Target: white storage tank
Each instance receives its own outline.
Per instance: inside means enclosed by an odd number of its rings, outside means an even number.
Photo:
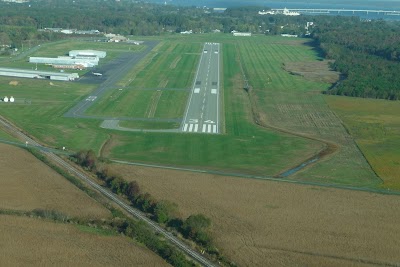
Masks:
[[[3,99],[4,102],[9,102],[9,100],[7,96],[6,95]]]
[[[9,102],[13,103],[15,100],[13,96],[11,96],[9,100]]]

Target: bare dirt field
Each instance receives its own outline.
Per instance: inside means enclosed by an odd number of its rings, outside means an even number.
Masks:
[[[134,244],[126,238],[119,236],[108,236],[80,231],[76,226],[72,225],[59,224],[32,218],[0,215],[0,249],[2,252],[0,255],[0,261],[2,266],[27,266],[31,265],[40,266],[147,266],[169,266],[165,261],[147,249]]]
[[[310,80],[318,82],[334,83],[338,81],[340,77],[340,72],[332,71],[329,66],[329,61],[324,60],[322,61],[315,61],[293,62],[289,61],[284,63],[284,69],[293,75],[298,75]]]
[[[81,191],[63,177],[29,153],[25,150],[8,145],[0,144],[0,168],[1,172],[0,179],[0,208],[4,209],[23,210],[31,210],[39,208],[59,211],[70,216],[74,216],[88,218],[105,218],[111,216],[110,212],[100,204]]]
[[[183,217],[196,213],[202,213],[210,217],[213,223],[213,231],[216,243],[223,253],[240,266],[349,266],[400,265],[400,259],[400,208],[400,197],[322,187],[227,177],[213,175],[121,165],[114,165],[115,170],[121,174],[128,180],[137,180],[144,190],[152,194],[158,199],[164,199],[176,202]]]

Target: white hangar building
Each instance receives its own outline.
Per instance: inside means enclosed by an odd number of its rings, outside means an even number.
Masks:
[[[106,57],[106,53],[105,51],[91,50],[73,50],[69,51],[69,56],[72,57],[92,57],[96,56],[99,58],[104,58]]]
[[[0,76],[7,76],[12,77],[27,78],[46,79],[64,81],[72,81],[79,78],[79,77],[78,73],[72,73],[50,72],[41,71],[29,70],[19,69],[5,68],[0,68]]]

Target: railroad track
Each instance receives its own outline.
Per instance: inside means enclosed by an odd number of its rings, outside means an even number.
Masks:
[[[183,252],[202,266],[212,267],[217,266],[198,252],[189,247],[189,246],[153,221],[146,217],[144,213],[130,206],[121,200],[113,193],[107,189],[101,186],[92,180],[83,172],[77,169],[71,164],[52,152],[41,149],[41,152],[56,162],[65,169],[74,175],[86,184],[99,192],[113,202],[122,208],[131,215],[138,219],[143,221],[156,231],[161,234]],[[42,148],[44,147],[32,139],[15,127],[0,117],[0,123],[12,133],[16,135],[31,146]]]

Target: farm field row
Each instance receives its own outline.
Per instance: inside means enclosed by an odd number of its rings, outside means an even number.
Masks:
[[[276,127],[293,133],[329,142],[335,144],[338,148],[335,154],[323,159],[316,164],[296,174],[295,179],[328,183],[337,183],[358,186],[377,186],[381,181],[376,176],[365,159],[352,138],[347,132],[340,121],[326,103],[321,91],[327,89],[330,84],[306,79],[300,76],[290,74],[283,67],[284,63],[295,62],[307,62],[317,61],[318,57],[314,50],[303,41],[303,43],[281,44],[254,42],[242,39],[237,45],[251,89],[250,94],[256,106],[256,115],[263,125]],[[318,68],[308,70],[316,75],[320,74]],[[322,71],[321,78],[326,73]]]
[[[27,211],[37,209],[56,210],[71,217],[76,217],[92,219],[95,218],[99,219],[103,218],[107,218],[111,216],[110,212],[99,203],[81,191],[56,172],[23,149],[8,145],[0,144],[0,149],[2,152],[0,156],[0,167],[2,174],[0,180],[0,209]]]
[[[329,105],[338,115],[343,121],[346,127],[355,140],[374,170],[383,180],[383,187],[398,190],[400,190],[400,116],[400,106],[398,102],[372,99],[365,99],[331,96],[326,96],[326,100]]]
[[[40,265],[46,266],[55,264],[59,266],[170,266],[158,256],[147,249],[134,243],[126,238],[120,236],[104,234],[99,231],[96,232],[88,227],[85,228],[42,220],[33,218],[0,215],[0,233],[1,237],[0,244],[2,251],[1,261],[3,266]]]

